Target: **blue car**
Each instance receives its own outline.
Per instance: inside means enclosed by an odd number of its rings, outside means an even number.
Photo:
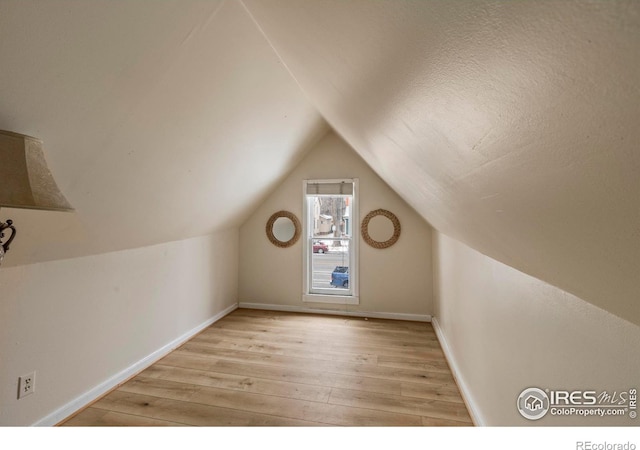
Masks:
[[[336,287],[340,287],[347,288],[349,287],[349,270],[348,266],[336,266],[334,270],[331,275],[331,280],[330,284]]]

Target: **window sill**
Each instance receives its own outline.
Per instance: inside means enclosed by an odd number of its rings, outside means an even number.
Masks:
[[[303,294],[302,302],[313,303],[338,304],[347,305],[359,305],[359,297],[355,296],[330,295],[314,294]]]

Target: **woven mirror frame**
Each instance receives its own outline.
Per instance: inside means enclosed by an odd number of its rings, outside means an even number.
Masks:
[[[381,249],[387,248],[395,244],[399,238],[401,232],[401,228],[399,220],[394,214],[387,210],[380,209],[369,212],[362,221],[361,226],[361,234],[364,241],[370,246],[374,248]],[[374,240],[369,234],[368,229],[370,220],[377,216],[383,216],[389,219],[392,223],[394,231],[392,236],[387,240],[382,242]]]
[[[269,240],[275,246],[282,248],[286,248],[295,244],[298,240],[301,234],[301,225],[297,217],[291,212],[282,210],[275,213],[268,219],[266,226],[266,233]],[[293,224],[295,232],[292,238],[287,241],[279,241],[274,234],[273,229],[274,224],[278,218],[288,218]]]

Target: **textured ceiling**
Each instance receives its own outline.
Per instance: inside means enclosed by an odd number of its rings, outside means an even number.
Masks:
[[[2,209],[0,218],[14,218],[21,234],[4,264],[19,264],[141,246],[207,233],[240,223],[328,128],[325,120],[408,202],[435,228],[498,260],[577,295],[640,325],[640,86],[640,3],[636,1],[520,1],[226,0],[47,1],[3,0],[0,5],[0,128],[41,137],[55,180],[77,211],[71,214]]]
[[[295,166],[311,143],[329,130],[315,108],[310,104],[241,4],[234,1],[137,0],[133,1],[1,1],[0,6],[0,128],[30,135],[44,140],[44,152],[59,187],[77,211],[72,214],[2,209],[0,217],[14,219],[19,233],[4,264],[11,265],[138,247],[205,234],[242,223],[263,197]]]
[[[245,0],[246,6],[307,95],[332,127],[407,201],[437,229],[494,258],[570,292],[640,325],[640,18],[640,1],[585,2],[493,1],[347,1]]]

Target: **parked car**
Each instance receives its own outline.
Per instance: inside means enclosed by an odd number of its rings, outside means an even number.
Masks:
[[[327,245],[327,244],[324,243],[320,241],[316,241],[313,245],[313,252],[316,253],[327,253],[329,249]]]
[[[331,275],[331,280],[330,284],[336,287],[340,287],[347,288],[349,287],[349,270],[348,266],[336,266]]]

